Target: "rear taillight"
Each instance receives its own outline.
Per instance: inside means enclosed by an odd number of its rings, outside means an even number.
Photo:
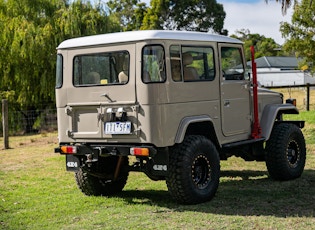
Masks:
[[[135,148],[130,148],[130,154],[136,156],[149,156],[149,149],[147,148],[133,147]]]
[[[75,146],[61,146],[61,154],[76,154],[77,152],[77,147]]]

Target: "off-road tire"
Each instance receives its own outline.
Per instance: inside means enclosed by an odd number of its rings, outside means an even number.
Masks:
[[[118,157],[112,156],[111,157],[99,158],[98,166],[96,167],[89,168],[86,166],[81,167],[75,174],[75,178],[78,186],[81,191],[85,194],[91,196],[109,196],[114,195],[122,191],[127,181],[129,173],[128,168],[129,163],[128,161],[128,157],[123,157],[121,166],[119,174],[116,180],[114,180],[114,174],[116,166],[118,161]]]
[[[166,179],[166,183],[170,194],[177,202],[184,204],[195,204],[205,202],[213,198],[218,188],[220,175],[220,161],[218,152],[214,144],[209,140],[203,136],[193,135],[186,137],[182,143],[174,147],[170,154],[169,161],[169,174]]]
[[[289,180],[294,179],[300,177],[304,169],[306,158],[306,149],[304,136],[299,127],[293,124],[287,123],[280,123],[275,126],[272,131],[270,138],[266,144],[266,164],[270,177],[276,180]]]

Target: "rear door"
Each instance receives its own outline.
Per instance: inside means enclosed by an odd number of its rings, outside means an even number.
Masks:
[[[245,69],[241,45],[221,44],[219,46],[221,69],[220,78],[221,76],[221,107],[222,117],[221,122],[223,134],[226,136],[238,135],[239,134],[250,133],[251,128],[250,83],[245,74]]]
[[[126,115],[136,117],[134,106],[136,104],[135,83],[135,44],[123,45],[106,47],[75,50],[68,51],[68,59],[72,64],[68,63],[68,66],[72,66],[67,72],[66,78],[68,82],[66,111],[65,111],[69,117],[69,124],[68,135],[75,139],[85,139],[112,138],[115,133],[121,136],[130,133],[137,128],[136,119],[132,126],[132,131],[130,122],[126,122]],[[116,116],[124,116],[123,120],[116,118]],[[105,124],[113,121],[117,122],[110,124]]]

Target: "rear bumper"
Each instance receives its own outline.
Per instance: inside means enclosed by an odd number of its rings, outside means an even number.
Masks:
[[[126,145],[101,145],[97,144],[85,145],[82,144],[78,145],[64,144],[60,144],[60,146],[55,148],[54,152],[66,156],[66,165],[67,171],[77,171],[83,165],[90,165],[98,162],[100,157],[117,156],[127,156],[132,155],[138,157],[153,158],[157,153],[156,148],[152,146]]]
[[[85,145],[79,144],[81,145],[60,144],[60,146],[54,149],[54,152],[57,153],[64,155],[78,155],[97,154],[101,156],[103,155],[124,156],[133,155],[137,156],[137,155],[141,156],[141,152],[140,154],[139,151],[134,151],[136,148],[136,150],[141,149],[147,149],[148,151],[148,155],[142,155],[145,156],[152,157],[156,155],[157,151],[155,147],[154,146],[144,145],[113,145],[93,144]],[[72,151],[70,150],[73,149]]]

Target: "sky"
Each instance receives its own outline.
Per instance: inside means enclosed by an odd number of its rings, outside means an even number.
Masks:
[[[226,17],[224,23],[224,29],[227,29],[229,31],[229,35],[235,34],[235,30],[248,29],[252,34],[256,33],[272,38],[280,45],[284,44],[284,40],[281,35],[280,30],[280,22],[285,21],[290,23],[293,11],[292,7],[288,9],[286,15],[282,15],[281,7],[281,3],[278,3],[273,0],[269,0],[267,5],[265,0],[217,0],[217,2],[223,4],[226,13]]]

